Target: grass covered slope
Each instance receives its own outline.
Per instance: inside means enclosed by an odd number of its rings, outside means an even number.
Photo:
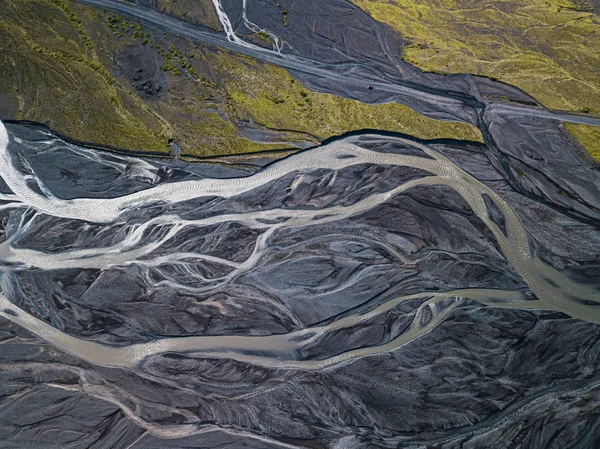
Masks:
[[[246,63],[261,69],[251,70],[239,64],[239,60],[221,56],[221,61],[210,63],[221,74],[228,73],[227,87],[232,112],[239,120],[250,120],[268,128],[315,136],[319,140],[350,131],[367,128],[394,131],[412,135],[421,139],[454,138],[476,141],[483,141],[478,129],[470,125],[454,122],[443,122],[428,118],[405,106],[395,103],[390,103],[379,105],[369,105],[323,93],[315,93],[306,89],[292,78],[286,70],[270,64],[259,64],[248,59]]]
[[[600,51],[600,18],[593,14],[593,5],[584,1],[555,0],[420,0],[351,0],[377,20],[388,23],[412,44],[403,49],[403,56],[409,62],[425,70],[477,74],[496,78],[521,88],[549,108],[600,112]]]
[[[564,125],[567,130],[577,139],[590,155],[594,159],[600,162],[600,127],[589,126],[569,123],[565,123]]]
[[[350,0],[378,20],[388,24],[412,43],[403,49],[403,59],[424,70],[451,73],[470,73],[495,78],[521,88],[549,108],[600,113],[600,17],[594,12],[592,0],[391,0]],[[600,162],[600,133],[591,127],[568,125],[567,127],[593,157]]]
[[[140,150],[167,151],[167,139],[176,138],[185,153],[200,155],[228,154],[287,147],[294,142],[316,142],[330,136],[361,128],[371,128],[401,132],[423,138],[449,138],[482,140],[478,130],[469,125],[431,120],[401,105],[393,104],[372,106],[306,90],[284,70],[236,54],[202,46],[150,29],[128,19],[65,0],[6,0],[0,23],[0,118],[39,121],[74,139],[100,144]],[[269,138],[257,138],[256,130],[265,131]]]
[[[0,90],[3,95],[2,118],[41,121],[75,139],[121,146],[132,146],[136,148],[159,149],[161,141],[168,138],[168,127],[130,91],[115,79],[111,74],[98,60],[94,45],[79,18],[60,1],[12,0],[3,6],[0,21]]]

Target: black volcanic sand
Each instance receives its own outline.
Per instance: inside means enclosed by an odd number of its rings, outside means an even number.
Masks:
[[[326,218],[398,187],[433,175],[425,169],[384,163],[362,163],[333,170],[325,152],[314,169],[296,169],[228,199],[210,191],[174,204],[157,193],[141,203],[126,205],[111,222],[80,219],[17,195],[28,207],[0,208],[0,290],[19,310],[0,311],[0,447],[13,448],[392,448],[478,448],[587,449],[600,446],[600,330],[597,319],[600,296],[600,174],[557,121],[497,108],[499,96],[520,104],[534,101],[513,87],[476,77],[422,74],[401,61],[385,57],[401,40],[345,1],[253,1],[247,16],[285,39],[294,52],[350,74],[346,83],[301,71],[292,73],[309,87],[371,102],[399,101],[433,117],[456,118],[479,126],[487,143],[448,141],[424,142],[429,150],[441,154],[498,195],[517,216],[528,243],[518,254],[532,253],[524,268],[509,261],[490,222],[510,241],[511,223],[490,194],[481,194],[488,215],[480,217],[455,188],[439,184],[415,186],[332,222]],[[271,168],[229,166],[136,158],[86,148],[64,142],[40,127],[8,123],[10,161],[31,191],[64,205],[77,198],[106,199],[214,177],[238,186],[240,176],[260,176]],[[321,326],[328,330],[314,337],[298,333],[285,348],[258,343],[248,348],[215,344],[210,351],[153,351],[128,365],[93,363],[93,352],[65,351],[12,321],[28,314],[70,336],[114,347],[192,336],[273,336],[281,342],[288,333]],[[378,155],[390,154],[432,160],[425,150],[387,135],[356,134],[332,143],[353,143]],[[532,274],[539,264],[549,267],[540,281],[588,312],[574,319],[567,308],[553,306],[551,295],[536,295]],[[422,95],[365,89],[362,80],[417,87]],[[240,215],[206,224],[207,219],[282,209],[281,217],[265,217],[250,221]],[[242,31],[240,2],[223,1],[234,25]],[[162,219],[125,247],[118,246],[147,222]],[[416,295],[382,312],[365,315],[401,296]],[[307,222],[285,225],[302,214],[320,211]],[[436,303],[429,302],[432,294],[455,292]],[[162,243],[143,255],[134,252],[157,241]],[[203,220],[205,224],[182,226],[181,220]],[[10,195],[8,173],[0,191]],[[283,27],[281,7],[287,11],[289,26]],[[515,300],[502,299],[505,292],[513,292]],[[479,299],[464,288],[483,292]],[[341,154],[337,162],[357,156]],[[3,196],[2,206],[16,198]],[[131,254],[117,263],[111,258]]]
[[[511,290],[522,296],[522,303],[497,308],[465,298],[430,331],[394,350],[357,358],[319,370],[266,366],[193,353],[151,354],[133,368],[101,367],[59,350],[7,320],[2,320],[2,386],[4,394],[0,432],[6,447],[216,447],[403,447],[510,447],[515,444],[543,448],[592,447],[598,443],[599,363],[600,334],[598,326],[552,310],[522,309],[521,305],[537,298],[502,254],[489,230],[454,190],[444,186],[419,186],[362,213],[328,224],[280,229],[270,239],[257,264],[221,286],[210,281],[231,272],[231,268],[205,261],[166,264],[152,268],[140,263],[93,269],[44,269],[8,266],[2,270],[2,292],[21,308],[71,336],[118,346],[175,336],[279,334],[364,313],[402,294],[473,288],[500,290]],[[219,215],[269,209],[314,209],[351,204],[429,174],[414,168],[361,164],[333,172],[325,168],[292,173],[252,191],[227,199],[206,197],[171,205],[158,203],[126,211],[122,219],[110,224],[89,223],[21,209],[3,210],[5,237],[18,236],[11,246],[60,255],[69,250],[109,247],[123,239],[134,224],[159,216],[174,215],[190,220]],[[65,197],[108,198],[179,181],[247,174],[220,167],[135,159],[67,145],[30,126],[10,125],[10,154],[54,192]],[[536,255],[559,268],[578,284],[596,288],[600,232],[582,221],[532,199],[512,188],[505,173],[492,168],[490,151],[481,145],[455,142],[429,144],[500,194],[513,208],[527,230]],[[417,319],[424,326],[449,305],[422,309],[424,297],[405,301],[387,312],[328,333],[283,359],[321,360],[359,348],[385,344],[407,332]],[[262,231],[233,222],[183,229],[143,260],[191,251],[241,262],[249,258]],[[422,151],[384,137],[354,136],[353,141],[373,151],[426,157]],[[490,217],[502,227],[503,216],[488,199]],[[153,242],[166,230],[158,227],[141,241]],[[242,354],[270,356],[258,347]],[[588,178],[597,179],[597,172],[588,169]],[[206,292],[187,291],[205,285]],[[42,435],[52,434],[53,446]],[[169,278],[180,287],[163,284]],[[414,260],[403,261],[395,252]],[[92,154],[94,161],[80,160]]]

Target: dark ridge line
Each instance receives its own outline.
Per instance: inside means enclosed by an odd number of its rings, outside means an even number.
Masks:
[[[332,136],[322,140],[320,146],[325,145],[344,138],[370,134],[375,134],[387,137],[397,137],[413,141],[417,143],[426,144],[437,144],[460,145],[470,145],[485,148],[485,144],[481,142],[468,140],[448,138],[423,139],[407,134],[395,131],[381,130],[373,128],[362,128],[359,130],[355,130]]]
[[[467,145],[485,148],[485,144],[475,141],[448,138],[422,139],[401,132],[379,130],[372,128],[365,128],[331,136],[323,140],[319,143],[303,149],[299,148],[284,148],[250,152],[219,155],[199,156],[182,153],[182,157],[189,158],[191,163],[218,163],[217,159],[221,160],[231,158],[242,158],[248,156],[253,157],[265,155],[275,155],[275,153],[288,152],[296,153],[316,148],[349,137],[371,134],[376,134],[387,137],[398,137],[413,141],[417,143],[432,144]],[[109,145],[99,144],[73,139],[51,128],[47,124],[29,120],[0,119],[3,123],[28,126],[34,128],[41,128],[58,138],[68,143],[94,150],[127,156],[131,156],[149,159],[156,158],[174,160],[169,154],[152,151],[133,150]]]
[[[71,138],[54,129],[50,128],[47,124],[29,120],[0,119],[3,123],[28,126],[34,128],[41,128],[56,137],[70,144],[104,152],[126,156],[138,157],[144,159],[150,159],[155,158],[175,161],[168,152],[163,153],[155,151],[146,151],[129,149],[105,144],[99,144],[91,142],[83,141]],[[199,156],[186,153],[182,153],[181,157],[189,158],[191,163],[198,162],[209,162],[210,159],[217,159],[250,156],[291,151],[297,151],[293,148],[282,148],[278,149],[270,149],[262,151],[257,151],[245,153],[238,153],[221,155],[203,156]]]

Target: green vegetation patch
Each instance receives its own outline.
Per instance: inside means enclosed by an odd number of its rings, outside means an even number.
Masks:
[[[577,3],[566,0],[506,0],[499,2],[487,0],[351,0],[376,19],[390,25],[413,43],[402,50],[406,60],[426,70],[478,74],[496,78],[521,88],[550,108],[576,110],[584,108],[594,110],[600,103],[600,51],[600,22],[583,3]]]
[[[453,122],[447,122],[430,119],[403,105],[392,103],[377,105],[369,105],[323,93],[316,93],[308,90],[298,83],[283,69],[270,64],[260,65],[259,69],[250,70],[222,53],[219,60],[215,64],[221,72],[230,74],[226,86],[232,101],[233,113],[240,119],[250,119],[270,129],[286,130],[310,134],[321,140],[331,136],[365,128],[393,131],[409,134],[423,139],[442,138],[451,138],[478,141],[482,140],[479,130],[470,125]]]
[[[160,142],[168,138],[162,124],[151,113],[132,102],[130,97],[132,93],[117,81],[112,76],[97,59],[91,39],[68,2],[37,0],[15,0],[4,8],[0,24],[0,41],[4,47],[2,51],[4,61],[0,65],[0,91],[17,99],[18,109],[12,118],[42,122],[74,139],[129,148],[155,150],[160,147]]]
[[[563,124],[567,130],[578,140],[596,162],[600,162],[600,127],[568,123]]]
[[[402,50],[404,59],[426,71],[453,73],[470,73],[492,77],[519,87],[549,108],[600,113],[600,19],[592,13],[591,0],[576,1],[564,0],[506,0],[500,1],[482,0],[350,0],[376,19],[389,25],[412,43]]]
[[[104,145],[168,153],[167,139],[175,138],[185,153],[203,156],[240,153],[285,148],[300,142],[316,143],[328,137],[363,128],[397,131],[422,138],[449,138],[481,140],[480,132],[470,125],[431,120],[397,103],[372,106],[330,95],[310,92],[298,83],[283,69],[259,62],[246,56],[203,46],[163,33],[158,34],[148,31],[137,21],[65,0],[14,0],[4,9],[0,24],[0,38],[3,60],[0,66],[0,91],[3,95],[2,118],[26,119],[41,122],[74,139]],[[268,142],[252,142],[245,137],[245,126],[268,130]]]
[[[263,31],[259,31],[261,32],[257,32],[252,36],[254,36],[261,42],[265,44],[270,47],[271,45],[272,47],[272,40],[268,33],[267,33]]]
[[[212,0],[149,0],[149,5],[163,13],[192,24],[197,24],[216,29],[221,28]]]

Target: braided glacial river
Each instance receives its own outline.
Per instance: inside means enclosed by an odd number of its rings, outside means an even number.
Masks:
[[[209,279],[199,275],[196,288],[170,281],[169,287],[178,290],[211,290],[233,280],[257,266],[271,249],[269,240],[283,229],[308,227],[332,223],[369,211],[411,188],[422,186],[449,186],[457,192],[492,233],[502,253],[536,297],[537,301],[523,301],[519,292],[478,289],[454,290],[442,293],[425,291],[392,299],[367,312],[348,315],[324,325],[313,326],[289,333],[264,336],[199,336],[161,339],[145,343],[121,346],[112,346],[76,338],[58,330],[13,304],[4,296],[0,296],[1,316],[33,332],[55,346],[93,363],[122,367],[133,367],[147,356],[170,352],[192,352],[270,367],[286,367],[318,369],[366,355],[392,350],[428,332],[465,298],[485,302],[497,297],[503,307],[553,309],[579,319],[600,324],[600,310],[585,301],[600,303],[599,292],[574,282],[532,254],[527,233],[514,211],[498,194],[460,168],[449,159],[425,145],[404,139],[369,135],[345,139],[288,157],[250,176],[230,179],[205,179],[161,184],[143,191],[108,199],[75,198],[67,200],[60,199],[46,187],[35,192],[27,183],[33,178],[41,188],[44,183],[33,173],[26,177],[16,169],[9,151],[6,128],[0,128],[0,171],[11,192],[10,205],[18,209],[30,208],[49,216],[109,225],[135,210],[142,210],[155,204],[174,205],[205,197],[228,198],[253,191],[293,173],[307,175],[316,170],[326,170],[334,174],[349,167],[363,165],[410,167],[426,171],[429,175],[410,180],[383,192],[374,192],[353,203],[312,209],[263,209],[234,214],[223,213],[196,220],[184,219],[173,213],[156,216],[130,226],[119,241],[109,246],[51,252],[15,247],[11,243],[29,231],[25,223],[11,231],[12,235],[0,245],[0,256],[7,266],[2,271],[33,269],[52,270],[77,269],[104,269],[121,266],[158,267],[168,265],[187,265],[207,261],[230,269],[225,276]],[[394,309],[401,301],[426,298],[417,311],[412,323],[404,332],[385,344],[356,349],[320,360],[298,359],[293,355],[328,333],[353,326]],[[235,223],[260,231],[250,255],[243,261],[233,261],[192,250],[181,252],[179,248],[159,256],[151,256],[161,246],[191,228],[198,232],[206,232],[207,226]],[[394,142],[422,152],[422,156],[388,153],[361,148],[360,138]],[[501,229],[491,218],[483,196],[488,196],[502,214],[505,230]],[[424,308],[433,316],[423,324]],[[159,228],[167,229],[158,238],[152,232]],[[252,355],[247,352],[268,352],[269,356]],[[444,301],[450,302],[444,307],[438,305]]]
[[[277,160],[269,153],[193,163],[118,154],[68,142],[43,126],[18,121],[0,124],[0,448],[55,449],[211,449],[215,448],[432,449],[589,449],[600,444],[600,171],[559,122],[599,125],[599,117],[546,110],[520,89],[479,76],[424,73],[401,59],[402,38],[345,0],[260,2],[212,0],[222,31],[202,28],[152,8],[161,2],[97,0],[77,1],[138,21],[147,30],[239,53],[285,68],[303,87],[372,104],[398,102],[429,118],[465,123],[478,127],[485,143],[442,139],[425,141],[394,133],[355,132]],[[270,36],[272,49],[251,43],[254,33]]]
[[[453,141],[422,142],[399,136],[359,132],[263,165],[194,164],[130,157],[70,144],[35,125],[9,123],[0,125],[0,346],[4,351],[0,372],[8,393],[0,412],[68,401],[69,407],[52,406],[57,419],[40,418],[42,428],[75,428],[91,439],[86,422],[96,416],[119,416],[105,422],[115,443],[99,437],[105,447],[326,447],[461,447],[465,441],[488,441],[497,434],[510,436],[523,419],[559,415],[564,408],[592,430],[580,433],[582,448],[594,441],[595,429],[589,410],[600,404],[600,308],[596,276],[600,237],[596,228],[572,217],[594,212],[585,202],[596,183],[580,184],[581,199],[567,214],[553,204],[545,205],[515,191],[489,160],[483,144]],[[19,442],[28,427],[16,426]],[[534,426],[526,438],[538,438]],[[70,447],[83,447],[78,438]]]

